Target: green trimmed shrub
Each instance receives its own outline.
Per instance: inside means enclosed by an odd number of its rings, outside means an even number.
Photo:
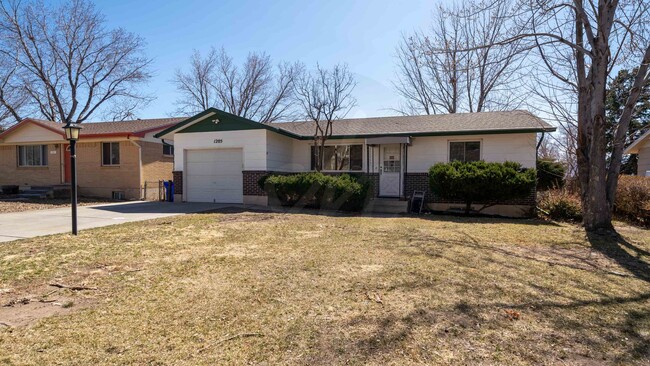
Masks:
[[[269,175],[258,182],[269,196],[277,197],[281,204],[285,206],[296,206],[312,208],[334,209],[345,211],[361,211],[366,203],[373,185],[370,180],[345,174],[337,175],[326,175],[319,172],[285,175]]]
[[[456,161],[448,163],[439,163],[430,168],[429,174],[430,188],[435,195],[445,198],[462,200],[465,204],[465,213],[469,214],[473,203],[485,203],[484,208],[494,203],[506,200],[527,197],[536,184],[536,176],[535,169],[523,169],[519,163],[513,162],[506,162],[502,163],[478,161],[474,162],[465,162]]]
[[[564,177],[565,177],[566,169],[565,165],[559,162],[552,160],[537,160],[536,169],[537,167],[537,189],[541,190],[558,189],[563,187],[565,182]]]
[[[650,177],[635,176],[621,175],[619,178],[616,195],[614,212],[619,216],[629,221],[639,224],[646,225],[650,225]]]
[[[549,190],[540,194],[539,204],[539,208],[552,219],[558,221],[563,221],[578,222],[582,220],[582,210],[580,198],[577,194],[572,194],[565,189],[559,190]]]

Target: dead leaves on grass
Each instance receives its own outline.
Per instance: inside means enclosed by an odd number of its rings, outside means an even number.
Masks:
[[[511,321],[515,321],[520,319],[520,312],[510,309],[504,309],[504,312],[507,319]]]
[[[384,303],[382,299],[378,293],[373,293],[367,292],[366,295],[368,299],[369,300],[379,304],[384,305]]]

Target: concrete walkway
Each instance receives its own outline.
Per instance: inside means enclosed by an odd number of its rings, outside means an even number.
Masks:
[[[128,202],[78,207],[78,229],[81,230],[118,224],[206,211],[241,205],[202,203],[135,202]],[[3,242],[52,234],[67,233],[71,232],[71,207],[60,208],[0,214],[0,242]]]

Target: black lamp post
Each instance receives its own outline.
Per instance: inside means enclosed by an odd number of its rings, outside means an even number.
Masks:
[[[70,143],[71,190],[72,221],[72,234],[77,236],[77,184],[76,161],[76,143],[79,137],[81,126],[75,123],[68,123],[63,127],[66,138]]]

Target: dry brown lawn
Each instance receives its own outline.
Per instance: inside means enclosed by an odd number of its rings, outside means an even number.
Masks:
[[[442,217],[353,217],[278,213],[234,212],[192,215],[83,231],[80,236],[56,235],[0,245],[0,305],[0,364],[19,365],[73,364],[204,365],[221,364],[395,364],[544,364],[577,365],[648,364],[650,360],[650,234],[642,229],[620,225],[621,238],[587,238],[578,226],[537,221]],[[51,283],[92,288],[84,290],[57,289]]]

